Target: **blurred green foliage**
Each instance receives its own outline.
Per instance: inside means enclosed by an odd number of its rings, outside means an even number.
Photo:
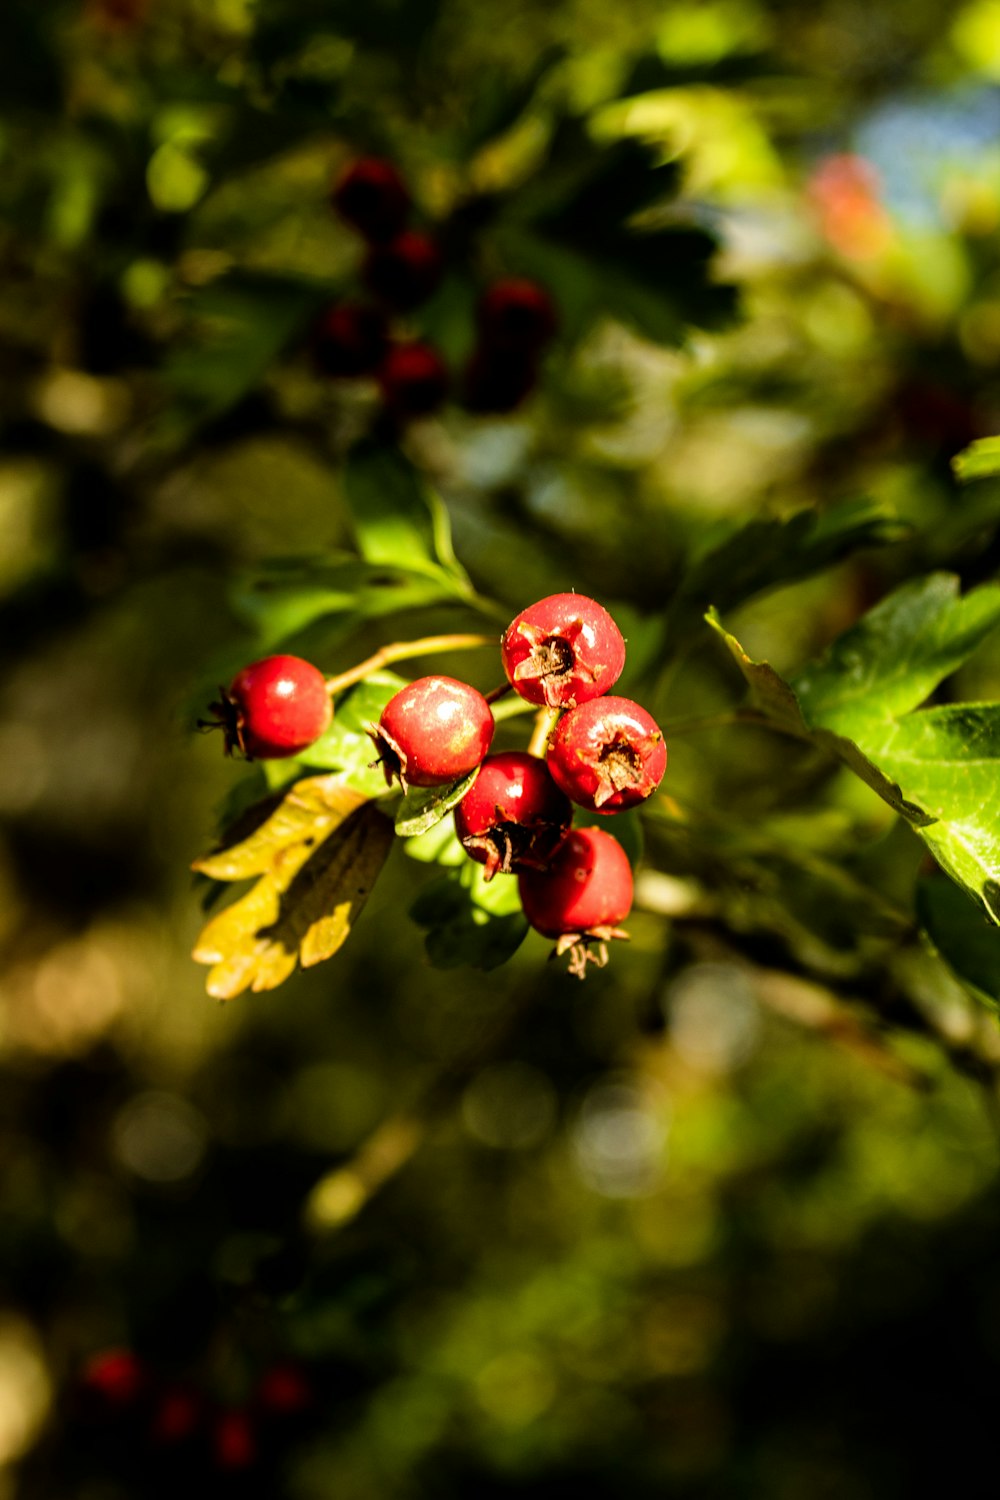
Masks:
[[[479,5],[462,0],[6,0],[0,15],[0,853],[1,1493],[37,1500],[154,1496],[194,1484],[294,1500],[595,1495],[900,1500],[988,1463],[1000,1336],[996,1162],[999,966],[995,912],[997,636],[991,632],[1000,549],[1000,155],[996,127],[1000,29],[996,2],[792,5],[777,0]],[[348,944],[279,992],[213,1005],[189,954],[221,891],[188,868],[236,816],[298,775],[340,774],[374,793],[364,730],[396,678],[356,687],[303,764],[239,771],[190,729],[239,664],[282,643],[340,673],[385,644],[450,631],[497,631],[532,598],[574,587],[611,607],[630,643],[623,683],[666,725],[671,757],[662,795],[622,837],[641,858],[631,941],[582,986],[546,963],[546,946],[456,852],[446,821],[394,849]],[[331,181],[361,151],[391,156],[448,258],[440,290],[403,322],[460,370],[471,352],[478,292],[500,274],[537,276],[557,298],[561,327],[532,397],[508,417],[445,411],[387,437],[374,383],[324,380],[309,354],[314,317],[361,286],[361,244],[329,208]],[[93,1351],[124,1345],[203,1403],[195,1439],[156,1447],[146,1404],[121,1421],[81,1405],[80,1373]],[[293,1360],[312,1396],[294,1422],[269,1422],[254,1395],[266,1370]],[[229,1408],[252,1413],[256,1461],[229,1466],[211,1432]],[[459,653],[406,662],[406,675],[434,667],[494,687],[495,657]],[[525,720],[499,714],[498,746],[523,746]],[[861,711],[840,689],[863,678]],[[731,648],[703,618],[715,606]]]

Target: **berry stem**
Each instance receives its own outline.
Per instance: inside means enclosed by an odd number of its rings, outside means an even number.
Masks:
[[[484,695],[487,703],[491,704],[497,701],[513,691],[512,684],[505,682]]]
[[[543,708],[538,713],[527,750],[529,754],[539,757],[544,757],[549,738],[561,713],[560,708]]]
[[[326,679],[326,691],[331,697],[391,663],[422,655],[453,650],[474,649],[487,646],[497,648],[499,639],[495,636],[469,633],[465,634],[446,634],[387,644],[360,663],[346,671]]]

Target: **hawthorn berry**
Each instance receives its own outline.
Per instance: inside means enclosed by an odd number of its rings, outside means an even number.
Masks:
[[[410,210],[411,200],[407,187],[394,165],[386,159],[375,157],[363,157],[349,164],[335,184],[332,196],[334,207],[341,217],[355,228],[369,241],[378,242],[391,239],[403,228]]]
[[[262,1412],[275,1417],[289,1417],[301,1413],[311,1405],[313,1400],[312,1386],[301,1368],[295,1363],[286,1361],[272,1365],[262,1375],[256,1391],[256,1403]]]
[[[519,351],[495,350],[477,347],[468,361],[463,376],[463,405],[471,412],[483,414],[506,414],[516,409],[533,390],[537,379],[537,371],[532,357]]]
[[[625,642],[611,615],[597,601],[571,592],[546,597],[522,611],[505,631],[501,645],[502,662],[507,678],[518,694],[527,701],[552,707],[574,707],[607,692],[620,676],[625,660]]]
[[[182,1385],[168,1385],[158,1396],[155,1403],[150,1424],[150,1440],[156,1448],[175,1448],[188,1443],[198,1434],[205,1417],[203,1400],[193,1391]]]
[[[588,961],[602,967],[607,961],[607,940],[628,937],[618,926],[627,916],[632,906],[633,880],[630,862],[619,841],[598,827],[584,827],[571,830],[544,869],[526,869],[518,875],[519,893],[523,910],[530,925],[547,937],[557,939],[556,954],[571,953],[570,972],[583,978]]]
[[[242,1471],[254,1466],[258,1455],[257,1437],[250,1416],[244,1408],[232,1407],[219,1412],[213,1425],[211,1437],[212,1454],[218,1468],[229,1471]]]
[[[325,731],[331,721],[332,710],[323,675],[314,665],[296,656],[274,655],[249,664],[238,673],[228,689],[220,689],[221,699],[210,707],[215,719],[201,727],[223,727],[226,752],[231,754],[236,748],[248,759],[276,759],[294,756],[310,745]]]
[[[484,294],[479,303],[478,321],[482,345],[492,349],[534,354],[554,335],[557,325],[556,308],[548,292],[531,279],[511,277],[497,281]]]
[[[85,1364],[79,1376],[79,1390],[85,1402],[106,1415],[123,1412],[136,1405],[145,1394],[149,1383],[149,1372],[144,1362],[131,1350],[124,1346],[96,1352]]]
[[[468,684],[446,676],[426,676],[408,684],[388,702],[377,725],[371,725],[368,730],[378,750],[387,785],[391,786],[397,777],[405,793],[410,786],[429,787],[443,784],[465,776],[482,762],[494,735],[494,722],[491,708],[482,694]]]
[[[321,316],[313,332],[312,347],[315,364],[322,373],[332,377],[347,378],[373,374],[384,358],[389,348],[388,328],[384,313],[376,307],[362,303],[345,302],[332,306]]]
[[[547,764],[555,782],[575,803],[593,811],[609,814],[634,806],[652,794],[660,784],[666,769],[667,753],[664,735],[648,712],[630,699],[607,695],[584,703],[560,717],[547,747]]]
[[[443,268],[441,253],[435,241],[421,231],[409,230],[401,233],[387,243],[374,245],[370,248],[363,269],[363,278],[369,289],[392,309],[402,312],[409,311],[428,299],[439,283]]]
[[[414,341],[392,347],[376,374],[386,407],[393,416],[402,419],[425,416],[436,410],[444,400],[448,390],[448,372],[443,360],[433,347],[423,342]]]
[[[485,865],[484,878],[489,882],[497,872],[508,873],[517,868],[544,865],[571,825],[572,809],[568,798],[557,788],[543,760],[526,752],[512,751],[485,757],[475,783],[455,809],[456,834],[470,858]]]

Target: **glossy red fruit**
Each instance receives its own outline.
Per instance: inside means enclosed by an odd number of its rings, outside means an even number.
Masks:
[[[84,1366],[79,1378],[79,1388],[87,1402],[106,1413],[123,1412],[137,1404],[146,1392],[149,1382],[149,1373],[146,1366],[133,1351],[125,1347],[117,1347],[95,1353]]]
[[[465,776],[483,761],[495,731],[492,710],[481,693],[466,683],[444,676],[429,676],[416,680],[399,691],[386,706],[377,725],[369,726],[389,786],[397,777],[405,792],[409,786],[427,787],[445,784]]]
[[[507,677],[517,693],[527,701],[552,707],[572,707],[606,693],[620,676],[625,660],[625,642],[611,615],[597,602],[583,595],[564,593],[546,597],[518,614],[505,632],[501,645],[502,662]]]
[[[332,197],[334,206],[341,217],[370,241],[377,242],[391,239],[404,227],[411,205],[410,195],[402,178],[393,164],[384,158],[364,157],[351,163],[344,171],[334,186]]]
[[[395,417],[403,419],[429,415],[441,405],[447,395],[448,385],[448,371],[440,355],[430,345],[420,342],[411,342],[393,347],[376,373],[387,409]]]
[[[526,752],[512,751],[485,757],[476,781],[454,811],[457,836],[470,857],[485,866],[484,876],[488,882],[497,872],[508,873],[516,869],[546,864],[568,829],[573,815],[570,802],[554,783],[543,760]]]
[[[607,815],[637,805],[655,791],[664,776],[668,753],[662,732],[647,711],[630,699],[607,695],[580,705],[560,718],[550,738],[547,751],[547,764],[555,782],[576,804]]]
[[[215,722],[225,729],[227,754],[237,749],[248,759],[274,759],[294,756],[312,744],[325,730],[331,721],[332,710],[323,675],[314,665],[296,656],[275,655],[250,664],[237,674],[228,690],[222,690],[221,701],[212,705]]]
[[[534,389],[538,373],[531,354],[477,347],[468,361],[463,376],[462,398],[465,409],[478,414],[506,414],[516,409]]]
[[[363,268],[363,278],[368,288],[394,310],[404,312],[417,307],[431,295],[440,282],[443,266],[441,253],[435,241],[420,231],[404,231],[385,244],[372,245]]]
[[[570,971],[583,978],[588,961],[601,966],[607,961],[607,940],[628,937],[617,925],[627,917],[632,905],[633,881],[630,861],[616,838],[598,828],[588,827],[572,830],[559,846],[546,868],[525,870],[518,876],[520,900],[528,923],[544,935],[557,940],[556,954],[571,952]]]
[[[388,327],[385,315],[379,308],[361,303],[344,302],[329,308],[318,321],[313,332],[312,347],[315,364],[323,374],[333,377],[350,378],[373,374],[384,359],[389,347]]]
[[[530,353],[535,353],[555,335],[558,321],[555,306],[548,292],[536,282],[526,278],[505,278],[493,284],[484,294],[479,304],[478,321],[482,344],[494,349]]]

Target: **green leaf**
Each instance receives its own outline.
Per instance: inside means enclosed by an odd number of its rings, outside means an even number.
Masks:
[[[364,442],[353,448],[345,466],[344,491],[353,519],[358,548],[367,563],[426,573],[450,585],[451,594],[466,598],[473,592],[470,581],[454,555],[447,510],[414,468],[398,450],[373,442]]]
[[[235,606],[253,625],[264,646],[282,643],[321,620],[338,616],[349,622],[371,620],[465,596],[445,569],[412,569],[402,565],[378,565],[352,558],[316,564],[296,562],[276,565],[244,584],[235,595]]]
[[[952,466],[958,479],[964,482],[1000,475],[1000,437],[994,436],[976,440],[952,459]]]
[[[750,686],[753,711],[766,722],[839,757],[915,827],[944,869],[976,898],[995,921],[1000,922],[1000,704],[951,705],[914,711],[930,692],[971,654],[1000,619],[1000,589],[988,585],[960,599],[957,580],[945,574],[907,582],[838,639],[820,662],[803,670],[789,685],[766,663],[753,662],[712,611],[708,622],[720,633]]]
[[[527,923],[520,912],[515,878],[500,875],[487,885],[482,879],[481,868],[468,860],[463,867],[424,887],[410,908],[411,919],[426,929],[425,946],[429,959],[435,967],[448,969],[465,966],[488,971],[504,964],[521,944],[527,931]]]
[[[472,787],[481,769],[477,765],[467,776],[444,786],[428,788],[415,788],[404,797],[397,811],[395,822],[395,832],[401,837],[411,837],[424,834],[443,820]]]
[[[823,511],[808,507],[783,518],[754,518],[711,545],[687,565],[668,616],[667,629],[672,634],[694,616],[700,617],[711,599],[719,611],[731,609],[763,591],[809,577],[860,548],[889,544],[907,534],[909,529],[878,503],[862,498],[841,503]]]
[[[834,642],[822,660],[798,673],[792,684],[804,715],[811,725],[825,725],[860,740],[873,722],[891,720],[919,706],[944,678],[956,670],[1000,622],[1000,587],[988,584],[960,598],[958,578],[941,573],[909,581],[880,603]]]
[[[1000,931],[984,919],[980,907],[952,882],[935,875],[921,879],[917,886],[916,905],[921,924],[939,954],[961,981],[971,988],[978,999],[995,1007],[1000,1006]]]
[[[240,274],[222,279],[193,295],[185,307],[192,326],[187,344],[174,351],[164,367],[164,377],[180,404],[170,418],[179,436],[186,436],[190,428],[221,415],[257,385],[272,361],[332,295],[331,284],[296,279]]]
[[[350,786],[343,777],[331,775],[297,780],[288,791],[272,795],[244,812],[224,837],[219,848],[193,863],[192,868],[217,881],[239,881],[267,872],[280,863],[302,862],[312,848],[336,829],[366,798]]]
[[[379,672],[352,688],[335,703],[333,720],[323,735],[301,754],[303,764],[340,771],[347,785],[369,797],[376,798],[387,793],[384,774],[378,765],[373,766],[377,753],[367,730],[369,723],[377,723],[386,704],[405,683],[404,679],[391,672]]]
[[[227,1000],[249,988],[255,992],[276,988],[290,976],[298,962],[307,968],[331,956],[346,941],[394,842],[390,822],[367,801],[328,831],[315,824],[315,837],[301,827],[296,843],[279,846],[268,869],[250,891],[208,922],[193,951],[195,961],[211,966],[206,988],[214,997]]]

